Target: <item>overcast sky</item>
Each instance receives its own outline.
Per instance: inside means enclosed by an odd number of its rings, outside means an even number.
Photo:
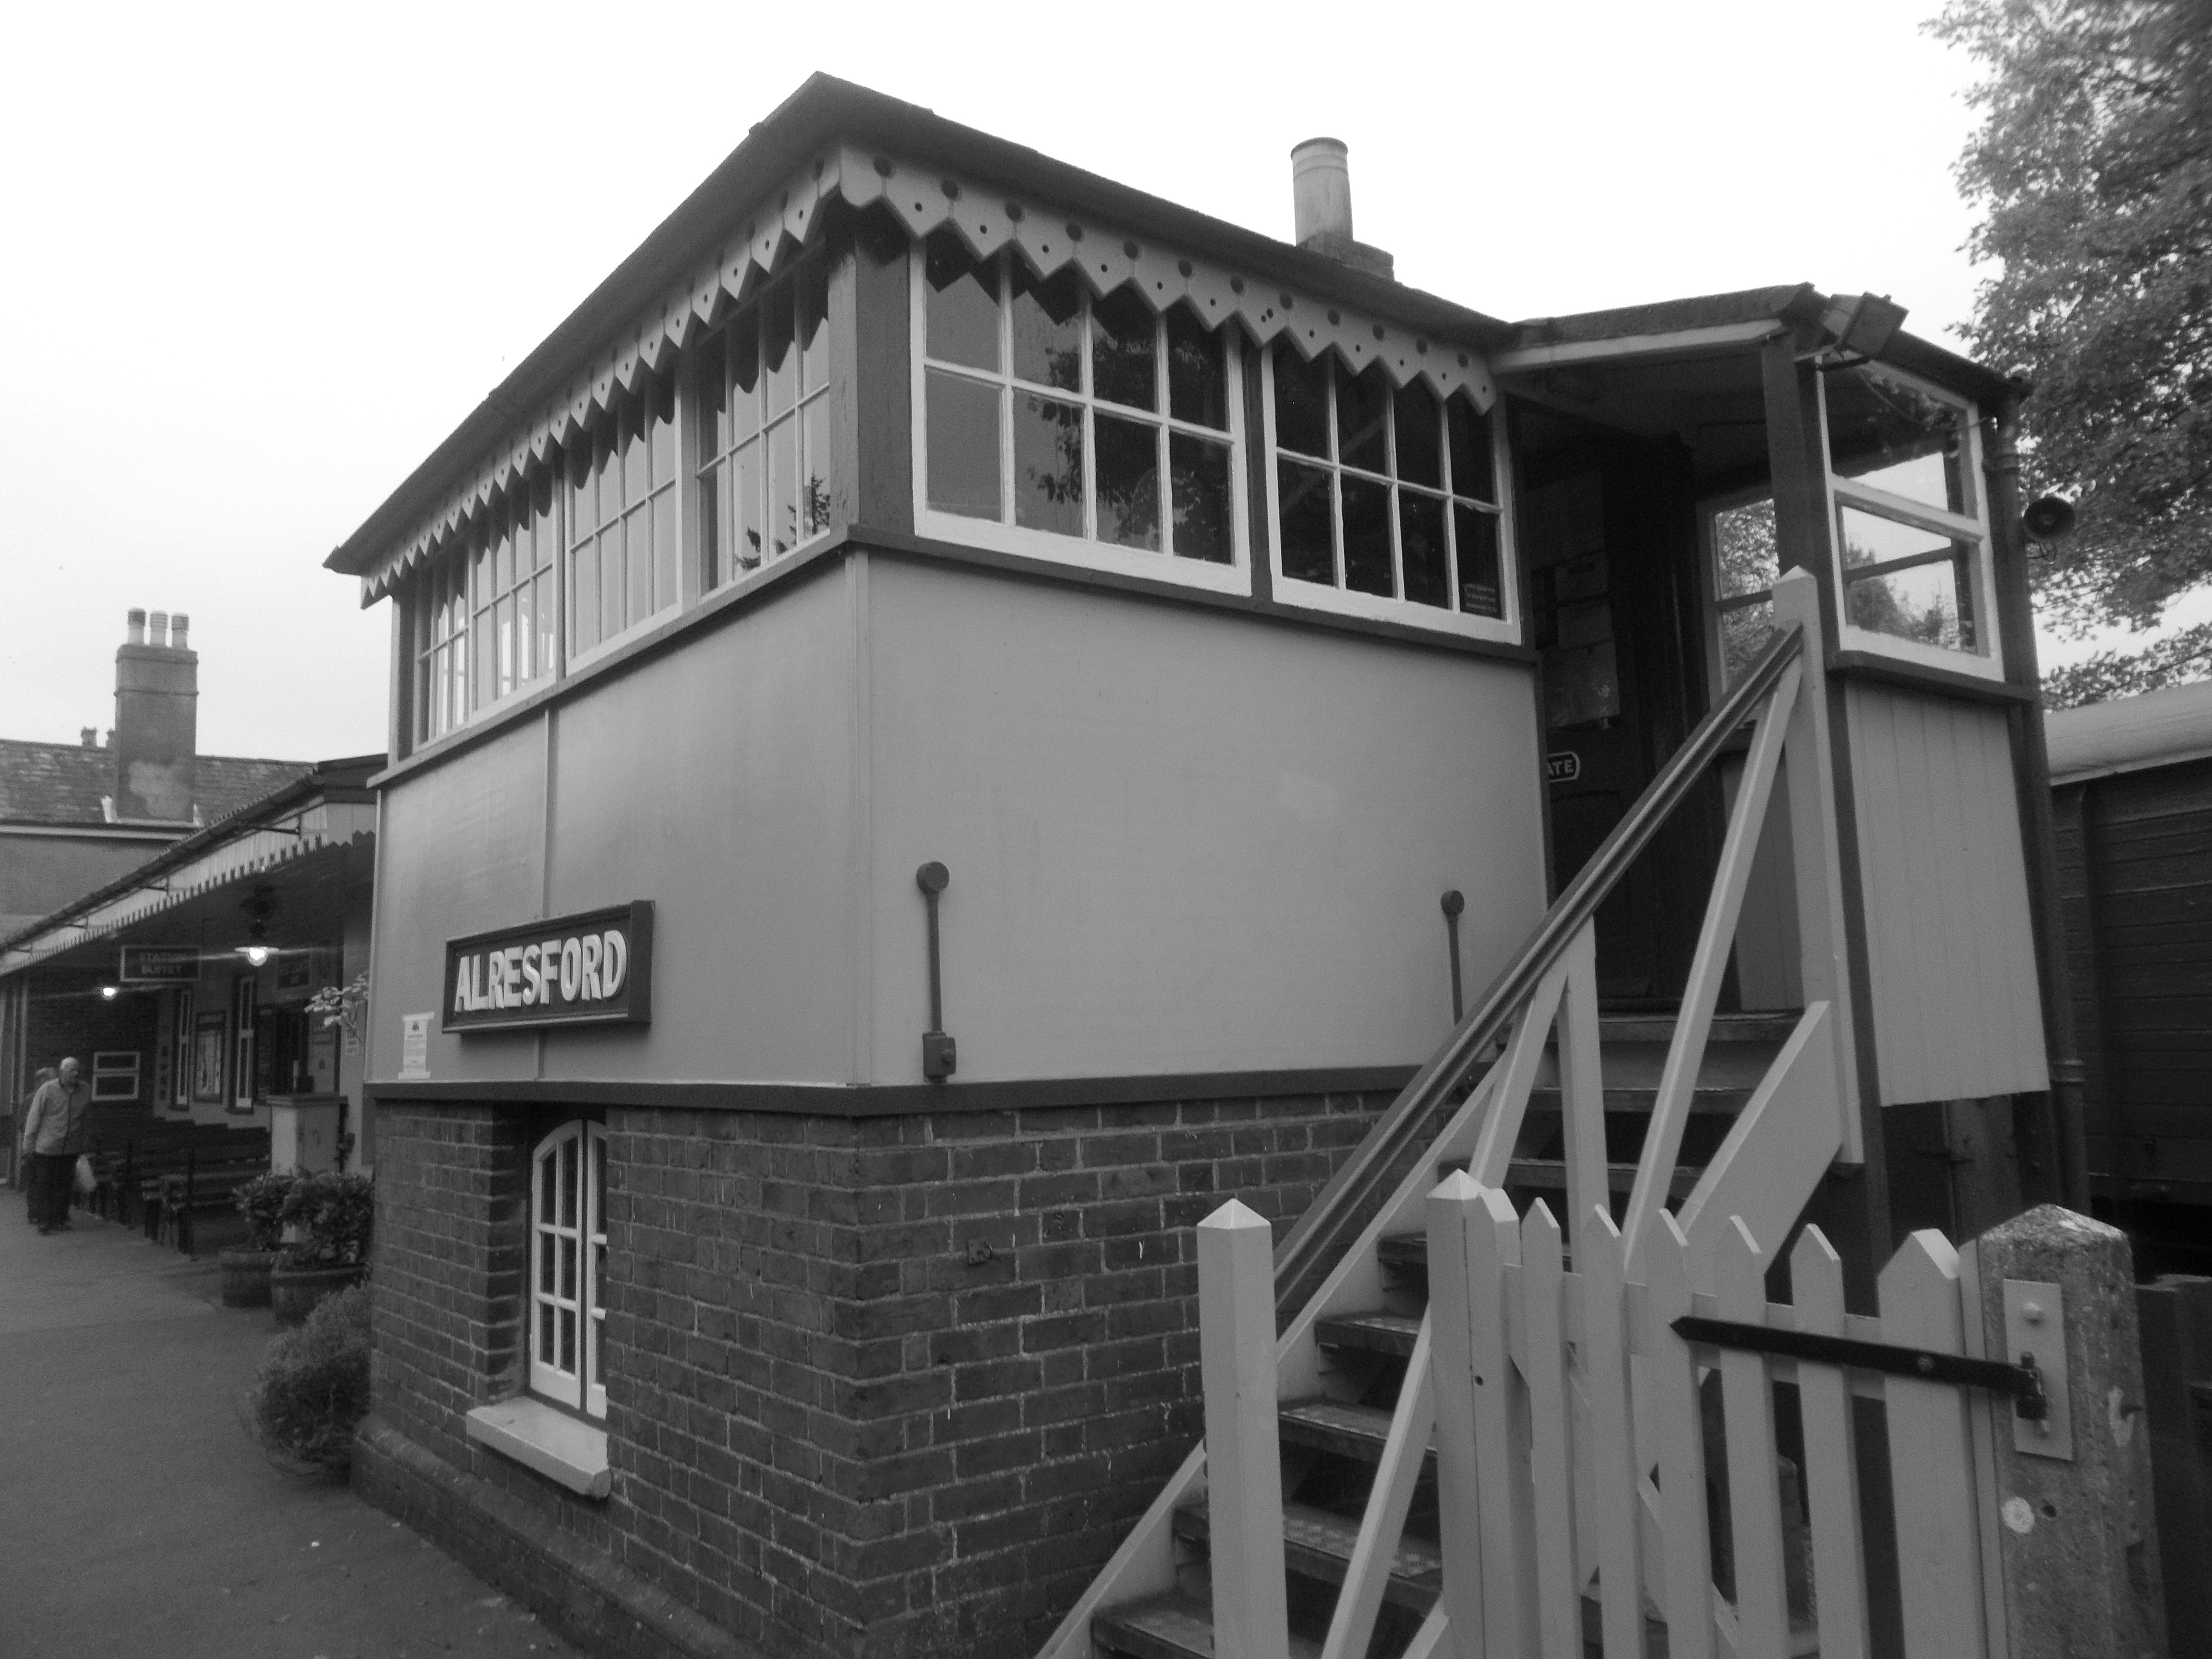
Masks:
[[[0,415],[7,516],[0,538],[0,736],[60,740],[112,722],[112,658],[130,605],[189,612],[201,661],[201,751],[310,758],[384,747],[388,605],[362,612],[356,585],[320,562],[501,377],[809,72],[822,69],[1272,236],[1290,234],[1289,147],[1319,132],[1350,143],[1358,234],[1395,252],[1401,280],[1507,319],[1788,282],[1888,292],[1910,308],[1909,328],[1948,343],[1972,306],[1966,214],[1949,176],[1971,123],[1962,96],[1973,67],[1919,32],[1935,0],[1859,0],[1847,9],[1759,0],[1603,4],[940,6],[470,3],[35,8],[12,23],[1,219],[15,252],[0,267],[15,392]]]

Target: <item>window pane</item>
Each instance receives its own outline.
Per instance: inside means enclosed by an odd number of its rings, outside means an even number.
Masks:
[[[710,588],[729,580],[728,562],[732,556],[727,463],[719,463],[702,475],[698,492],[700,556],[703,583]]]
[[[1889,635],[1952,648],[1977,649],[1969,573],[1974,550],[1969,544],[1846,507],[1841,510],[1846,619],[1856,626]]]
[[[1459,608],[1462,613],[1502,619],[1504,611],[1499,558],[1498,515],[1455,503],[1452,514],[1459,589]]]
[[[1449,608],[1450,588],[1444,527],[1443,500],[1410,490],[1400,491],[1400,527],[1404,598],[1413,603]]]
[[[533,668],[538,675],[550,672],[555,665],[556,615],[554,574],[548,569],[535,578],[537,629],[537,646]]]
[[[568,1307],[557,1310],[556,1317],[559,1337],[559,1355],[556,1369],[573,1374],[576,1368],[576,1346],[575,1313]]]
[[[478,667],[473,687],[473,705],[481,707],[492,700],[494,694],[494,671],[495,644],[493,635],[494,616],[490,610],[483,610],[475,614],[473,658]]]
[[[514,601],[511,596],[501,599],[496,608],[495,626],[498,663],[496,696],[502,696],[512,691],[517,681],[515,644],[516,641]]]
[[[1102,399],[1149,410],[1158,409],[1155,318],[1135,290],[1123,287],[1093,303],[1093,394]]]
[[[1770,499],[1715,512],[1712,520],[1717,594],[1723,599],[1769,591],[1779,576],[1778,553],[1773,503]]]
[[[493,582],[495,590],[503,592],[512,585],[514,568],[512,536],[503,521],[493,545]]]
[[[750,307],[736,318],[728,331],[730,389],[727,400],[725,448],[744,441],[757,433],[760,428],[758,323],[757,311]]]
[[[1345,475],[1340,479],[1346,588],[1386,596],[1395,594],[1389,515],[1390,491],[1387,485]]]
[[[831,439],[830,432],[830,399],[821,396],[807,404],[802,412],[802,465],[800,491],[800,529],[802,538],[826,531],[830,524],[831,494],[830,485]]]
[[[694,369],[698,400],[696,468],[702,469],[730,447],[729,414],[726,333],[719,332],[699,343]]]
[[[558,1195],[557,1149],[550,1149],[538,1158],[537,1182],[539,1201],[539,1216],[542,1222],[550,1224],[556,1220]],[[550,1287],[550,1252],[544,1259],[548,1264],[542,1283]]]
[[[786,283],[771,290],[763,304],[762,372],[764,420],[771,420],[793,406],[797,396],[798,360],[793,346],[794,300],[793,283]]]
[[[1310,363],[1300,360],[1294,349],[1283,345],[1275,350],[1273,363],[1276,438],[1279,447],[1324,459],[1329,457],[1328,405],[1329,372],[1326,357],[1318,357]]]
[[[1187,307],[1178,303],[1166,313],[1170,412],[1176,418],[1225,431],[1229,426],[1227,377],[1224,355],[1224,337],[1206,328]]]
[[[1967,410],[1863,365],[1823,376],[1832,467],[1838,474],[1920,502],[1966,515],[1976,511],[1964,462]]]
[[[1085,499],[1083,413],[1080,407],[1029,395],[1018,395],[1015,404],[1014,445],[1015,517],[1018,525],[1070,535],[1083,534]]]
[[[933,369],[926,375],[927,497],[933,510],[994,520],[1000,519],[1000,395],[996,389]]]
[[[570,575],[571,651],[580,652],[591,648],[600,638],[597,544],[587,541],[572,553]]]
[[[1097,537],[1102,541],[1151,550],[1160,548],[1158,427],[1116,418],[1100,413],[1095,416],[1097,453]]]
[[[539,668],[532,656],[535,633],[534,617],[534,583],[526,580],[516,591],[514,602],[515,606],[514,654],[517,683],[525,683],[534,678]]]
[[[951,232],[938,232],[928,240],[925,258],[926,349],[930,357],[995,372],[1000,368],[995,261],[978,264]]]
[[[591,453],[593,447],[591,435],[586,434],[579,441],[579,453],[572,461],[569,522],[572,537],[587,534],[597,524],[595,477]]]
[[[677,476],[674,414],[674,381],[665,380],[656,386],[648,398],[651,483],[654,488],[667,483]]]
[[[756,437],[738,451],[731,466],[732,544],[738,567],[744,571],[757,568],[765,557],[766,540],[762,503],[761,462],[764,441]]]
[[[652,448],[647,432],[641,428],[628,434],[623,451],[623,500],[625,507],[633,507],[645,501],[651,493],[653,475]]]
[[[1772,600],[1761,599],[1723,611],[1719,618],[1723,684],[1732,684],[1764,647],[1774,623]]]
[[[826,327],[826,269],[819,261],[803,267],[798,277],[798,342],[799,349],[801,395],[826,386],[829,335]]]
[[[654,566],[653,608],[657,611],[676,603],[679,596],[676,515],[676,489],[673,486],[661,489],[654,497],[652,508]]]
[[[534,554],[536,568],[550,569],[557,550],[557,525],[554,501],[555,486],[551,476],[541,475],[535,485],[533,507],[534,526]]]
[[[595,471],[598,507],[597,526],[603,528],[617,521],[623,507],[622,450],[611,441],[599,452]]]
[[[1072,391],[1080,391],[1081,356],[1081,287],[1073,270],[1064,269],[1042,283],[1033,277],[1018,258],[1010,262],[1011,323],[1014,376],[1025,380]]]
[[[767,557],[773,559],[792,550],[799,538],[798,459],[798,423],[795,418],[786,418],[770,428],[766,439],[765,476],[765,528],[768,543]]]
[[[577,1224],[576,1141],[574,1138],[562,1141],[559,1148],[559,1204],[558,1222],[561,1226],[573,1228]],[[562,1275],[562,1295],[572,1295],[573,1268],[569,1267]]]
[[[1229,447],[1182,434],[1170,433],[1169,439],[1171,480],[1173,550],[1177,556],[1223,564],[1232,562],[1233,552]]]
[[[1340,373],[1336,378],[1339,458],[1342,464],[1376,472],[1387,471],[1385,430],[1390,390],[1387,377],[1378,364],[1370,364],[1368,369],[1356,377]]]
[[[1464,394],[1455,394],[1448,402],[1446,412],[1453,493],[1496,504],[1498,499],[1493,476],[1492,441],[1489,416],[1478,412]]]
[[[600,561],[599,587],[601,603],[600,629],[602,638],[612,638],[626,626],[624,606],[626,595],[624,547],[625,537],[622,523],[618,519],[601,532],[598,543]]]
[[[1335,586],[1331,474],[1328,471],[1281,459],[1278,464],[1279,485],[1278,512],[1281,540],[1281,567],[1285,577]]]
[[[1402,480],[1426,485],[1442,486],[1442,422],[1437,403],[1429,389],[1417,381],[1394,392],[1394,408],[1396,476]]]

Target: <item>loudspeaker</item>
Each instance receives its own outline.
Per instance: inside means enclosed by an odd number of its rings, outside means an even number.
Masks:
[[[2072,532],[2076,522],[2076,510],[2070,502],[2056,495],[2046,495],[2028,504],[2021,514],[2022,529],[2030,538],[2039,542],[2056,541]]]

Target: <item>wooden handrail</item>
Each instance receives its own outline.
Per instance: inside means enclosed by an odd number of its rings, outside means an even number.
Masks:
[[[1774,634],[1760,654],[1669,759],[1595,853],[1553,903],[1534,934],[1398,1097],[1290,1230],[1275,1252],[1274,1284],[1278,1326],[1297,1311],[1303,1290],[1358,1234],[1364,1212],[1423,1134],[1431,1114],[1472,1074],[1479,1056],[1505,1033],[1546,973],[1551,969],[1742,724],[1772,691],[1803,648],[1802,629],[1794,622]]]

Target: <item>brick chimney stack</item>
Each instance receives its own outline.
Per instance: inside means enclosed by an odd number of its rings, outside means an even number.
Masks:
[[[115,765],[113,797],[117,818],[185,823],[192,819],[196,792],[197,653],[185,647],[187,619],[161,612],[145,613],[135,609],[127,613],[127,641],[118,647],[116,660],[116,723],[111,744]]]

